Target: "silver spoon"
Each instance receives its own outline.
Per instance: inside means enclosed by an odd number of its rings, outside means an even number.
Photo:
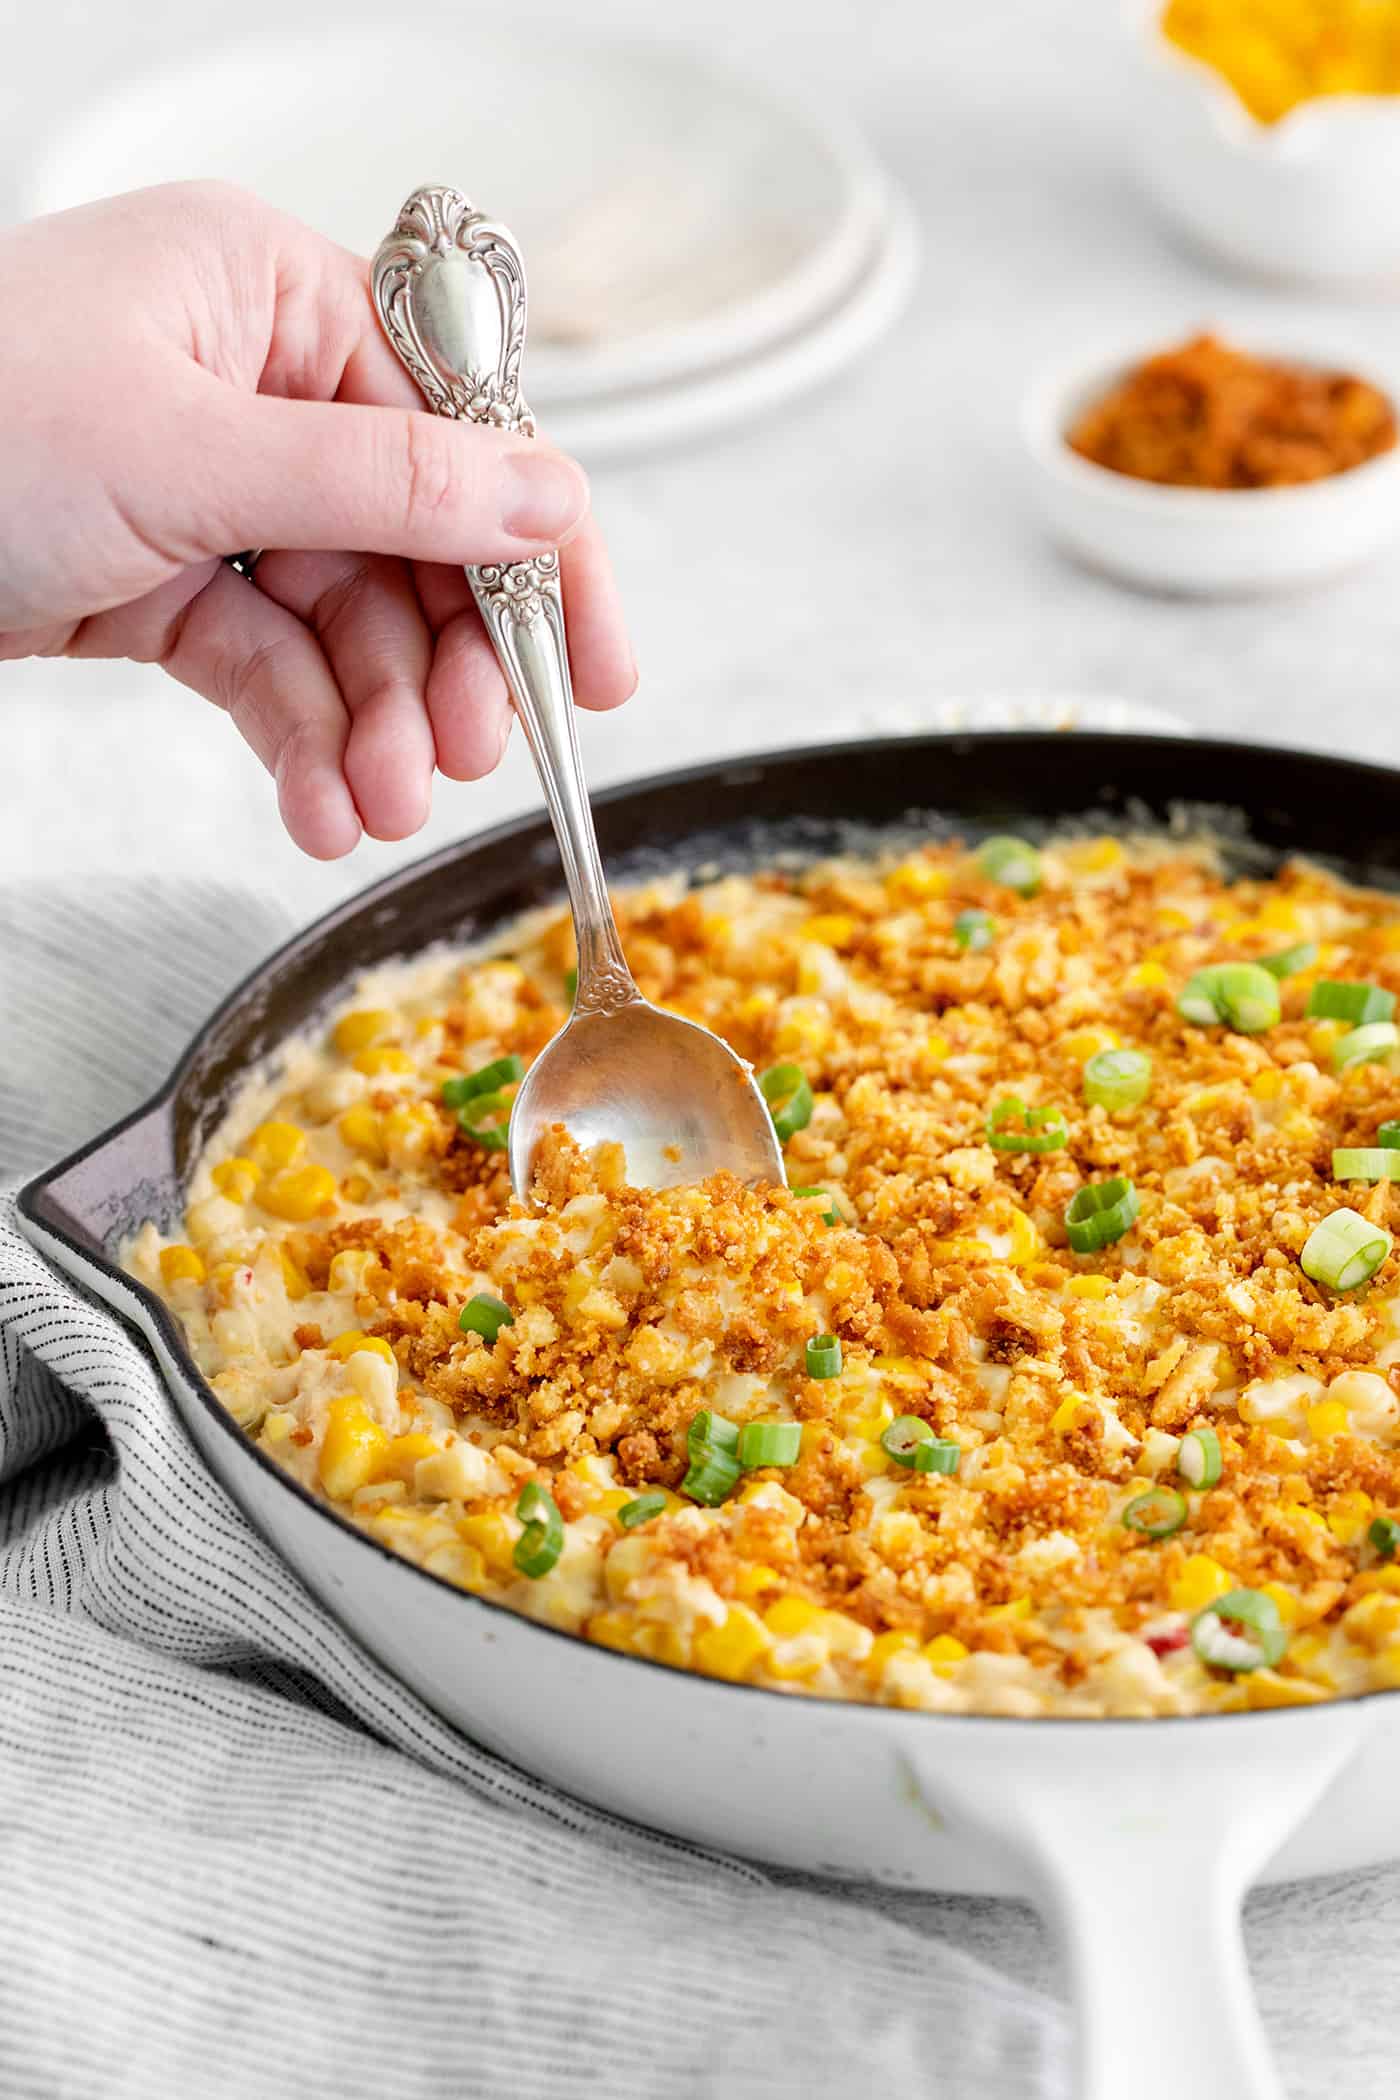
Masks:
[[[509,1133],[509,1169],[516,1194],[528,1196],[537,1146],[550,1127],[559,1123],[585,1148],[613,1139],[625,1147],[628,1180],[655,1189],[729,1170],[745,1182],[785,1183],[781,1144],[751,1068],[708,1029],[658,1010],[641,997],[627,965],[609,901],[577,745],[557,551],[514,564],[467,566],[467,575],[533,755],[559,846],[577,936],[578,974],[572,1017],[531,1067],[514,1100]],[[377,313],[392,345],[434,412],[533,436],[535,425],[518,388],[526,320],[526,286],[520,254],[510,234],[451,187],[429,186],[413,191],[375,257],[370,280]]]

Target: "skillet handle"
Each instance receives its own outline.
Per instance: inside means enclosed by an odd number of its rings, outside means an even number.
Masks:
[[[1354,1756],[1370,1723],[1366,1701],[1349,1701],[1308,1709],[1160,1723],[1067,1721],[1057,1726],[1051,1755],[1043,1727],[1028,1732],[1025,1757],[963,1767],[953,1774],[928,1751],[915,1756],[913,1773],[926,1807],[949,1826],[1013,1856],[1054,1924],[1068,1958],[1077,2023],[1078,2100],[1285,2100],[1255,2005],[1244,1952],[1240,1914],[1244,1894],[1282,1843]]]

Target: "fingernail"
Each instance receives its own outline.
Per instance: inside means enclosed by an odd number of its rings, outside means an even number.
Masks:
[[[501,497],[501,522],[504,530],[516,538],[555,541],[577,522],[587,505],[587,484],[581,469],[565,458],[549,453],[523,450],[504,461]]]

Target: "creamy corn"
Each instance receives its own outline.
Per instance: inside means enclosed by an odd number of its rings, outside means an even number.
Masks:
[[[196,1169],[179,1233],[144,1227],[127,1265],[175,1310],[212,1389],[261,1449],[367,1533],[448,1582],[611,1648],[739,1683],[937,1711],[1136,1716],[1302,1703],[1400,1684],[1400,1572],[1383,1532],[1400,1514],[1400,1265],[1388,1257],[1366,1287],[1342,1296],[1307,1279],[1298,1258],[1312,1228],[1343,1205],[1393,1226],[1391,1184],[1337,1186],[1330,1159],[1400,1115],[1400,1076],[1388,1061],[1333,1068],[1339,1024],[1303,1011],[1319,976],[1400,990],[1400,908],[1299,864],[1270,879],[1226,882],[1208,845],[1082,838],[1043,849],[1039,889],[1024,897],[957,842],[886,860],[652,888],[617,899],[629,954],[648,997],[713,1027],[758,1067],[799,1064],[813,1095],[809,1120],[786,1141],[789,1191],[714,1182],[657,1194],[631,1189],[615,1150],[585,1160],[558,1132],[529,1209],[512,1202],[505,1160],[443,1100],[443,1085],[513,1057],[526,1067],[565,1020],[574,950],[565,918],[536,915],[485,958],[443,954],[369,974],[320,1038],[290,1044],[275,1079],[252,1082]],[[1305,944],[1318,959],[1280,982],[1281,1019],[1253,1036],[1183,1020],[1175,999],[1192,972]],[[713,1503],[695,1499],[691,1429],[704,1409],[732,1425],[798,1423],[792,1462],[739,1469]],[[1201,1615],[1244,1588],[1282,1629],[1268,1665],[1232,1670],[1201,1654]],[[1140,1211],[1122,1237],[1082,1255],[1069,1247],[1064,1211],[1084,1182],[1131,1177]],[[1150,1055],[1150,1093],[1129,1108],[1086,1105],[1084,1063],[1113,1047]],[[1064,1120],[1058,1149],[1006,1152],[989,1143],[992,1111],[1008,1094]],[[910,1417],[952,1457],[946,1471],[902,1466],[894,1424]],[[549,1493],[559,1526],[542,1558],[521,1495],[531,1482]],[[1180,1453],[1203,1430],[1219,1443],[1219,1480],[1194,1486]],[[1153,1537],[1123,1519],[1152,1490],[1177,1527]],[[829,1335],[841,1345],[834,1375],[809,1376],[808,1343]],[[483,1298],[502,1307],[496,1332],[463,1330],[462,1309]],[[964,945],[969,911],[992,920]]]

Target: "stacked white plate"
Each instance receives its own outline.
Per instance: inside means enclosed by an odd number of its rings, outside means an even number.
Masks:
[[[73,115],[30,171],[25,205],[37,214],[155,181],[218,175],[254,189],[362,253],[372,252],[408,191],[425,182],[454,182],[514,231],[525,254],[531,297],[525,392],[554,439],[589,456],[617,454],[709,430],[818,383],[862,352],[897,314],[912,279],[916,248],[908,212],[859,139],[845,128],[678,49],[562,35],[554,28],[505,32],[442,17],[433,66],[407,66],[401,33],[352,30],[312,39],[248,40],[141,76]]]

